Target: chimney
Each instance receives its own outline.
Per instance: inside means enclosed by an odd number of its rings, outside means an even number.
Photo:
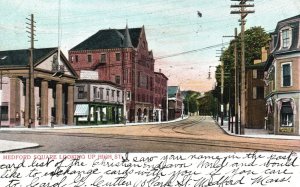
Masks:
[[[262,62],[265,62],[266,61],[268,56],[268,52],[265,47],[262,47],[261,50],[261,58]]]
[[[161,69],[159,69],[159,73],[161,73]]]

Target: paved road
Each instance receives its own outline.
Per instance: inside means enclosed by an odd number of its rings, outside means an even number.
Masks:
[[[118,127],[96,128],[74,129],[52,130],[41,132],[25,132],[1,131],[0,138],[6,140],[13,140],[39,143],[40,147],[36,148],[13,151],[9,153],[54,153],[111,152],[226,152],[263,151],[300,151],[300,140],[288,140],[266,139],[238,137],[228,135],[216,125],[210,117],[198,116],[193,116],[186,120],[174,123],[167,124],[151,125],[128,126]]]

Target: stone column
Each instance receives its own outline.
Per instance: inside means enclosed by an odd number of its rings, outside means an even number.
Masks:
[[[40,100],[41,112],[41,125],[48,125],[49,121],[48,116],[48,81],[46,80],[42,80],[41,85],[41,96]]]
[[[25,103],[25,112],[24,110],[25,114],[24,125],[27,126],[29,125],[29,78],[26,78],[25,83],[26,88]]]
[[[69,125],[73,125],[74,123],[74,85],[68,85],[68,94],[67,109],[67,124]]]
[[[56,124],[62,124],[62,113],[63,115],[62,106],[62,83],[57,83],[56,86],[56,119],[55,117]]]
[[[10,113],[9,111],[10,116],[9,117],[10,121],[10,125],[12,126],[19,125],[20,119],[20,86],[19,79],[15,78],[11,77],[13,78],[10,78],[10,107],[9,105]]]

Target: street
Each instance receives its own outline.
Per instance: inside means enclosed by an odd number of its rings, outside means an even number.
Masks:
[[[261,152],[266,151],[286,152],[293,151],[300,151],[300,140],[267,139],[259,138],[236,137],[227,134],[215,123],[211,117],[205,116],[192,116],[185,120],[177,122],[165,124],[150,125],[128,126],[100,128],[66,129],[57,129],[41,131],[10,131],[1,130],[0,135],[2,140],[11,140],[38,143],[40,146],[35,148],[11,151],[8,153],[66,153],[117,152],[245,152],[257,150]]]

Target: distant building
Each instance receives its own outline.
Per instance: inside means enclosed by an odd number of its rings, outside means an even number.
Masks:
[[[100,30],[76,46],[69,51],[69,57],[71,64],[78,73],[83,70],[86,70],[98,72],[98,80],[113,82],[116,84],[121,86],[126,94],[126,107],[125,116],[130,122],[151,121],[153,120],[154,99],[154,61],[152,51],[149,51],[144,27],[128,29],[127,25],[125,29],[114,29]]]
[[[168,79],[159,69],[159,72],[155,72],[154,91],[155,91],[154,96],[154,121],[158,121],[158,122],[167,120],[167,83]]]
[[[269,56],[265,66],[265,95],[267,111],[267,115],[266,119],[270,132],[275,134],[296,135],[300,135],[299,121],[300,97],[300,39],[300,33],[299,29],[300,21],[300,15],[295,16],[278,22],[275,31],[271,34],[272,38],[270,49],[271,54]]]
[[[74,98],[75,106],[75,113],[74,113],[76,125],[82,125],[105,124],[115,124],[123,122],[123,91],[121,86],[111,82],[95,80],[85,80],[81,79],[76,81]]]
[[[179,86],[168,86],[168,120],[174,120],[174,119],[182,117],[183,113],[183,100],[181,92]]]
[[[263,49],[262,47],[262,56],[261,60],[255,60],[253,65],[250,65],[246,66],[246,121],[246,128],[250,128],[261,129],[265,128],[265,109],[264,88],[264,70],[265,62],[267,58],[267,52],[264,47]]]
[[[32,126],[50,126],[51,123],[60,125],[63,124],[74,125],[73,116],[74,110],[74,86],[77,75],[63,54],[64,53],[60,53],[60,60],[58,60],[58,48],[42,48],[40,49],[34,49],[33,53],[34,65],[34,107],[34,119],[32,119]],[[2,82],[1,83],[2,88],[1,107],[0,115],[1,119],[1,126],[6,126],[10,127],[17,126],[29,126],[29,114],[29,61],[30,53],[28,49],[24,49],[22,50],[18,50],[0,51],[0,70]]]

